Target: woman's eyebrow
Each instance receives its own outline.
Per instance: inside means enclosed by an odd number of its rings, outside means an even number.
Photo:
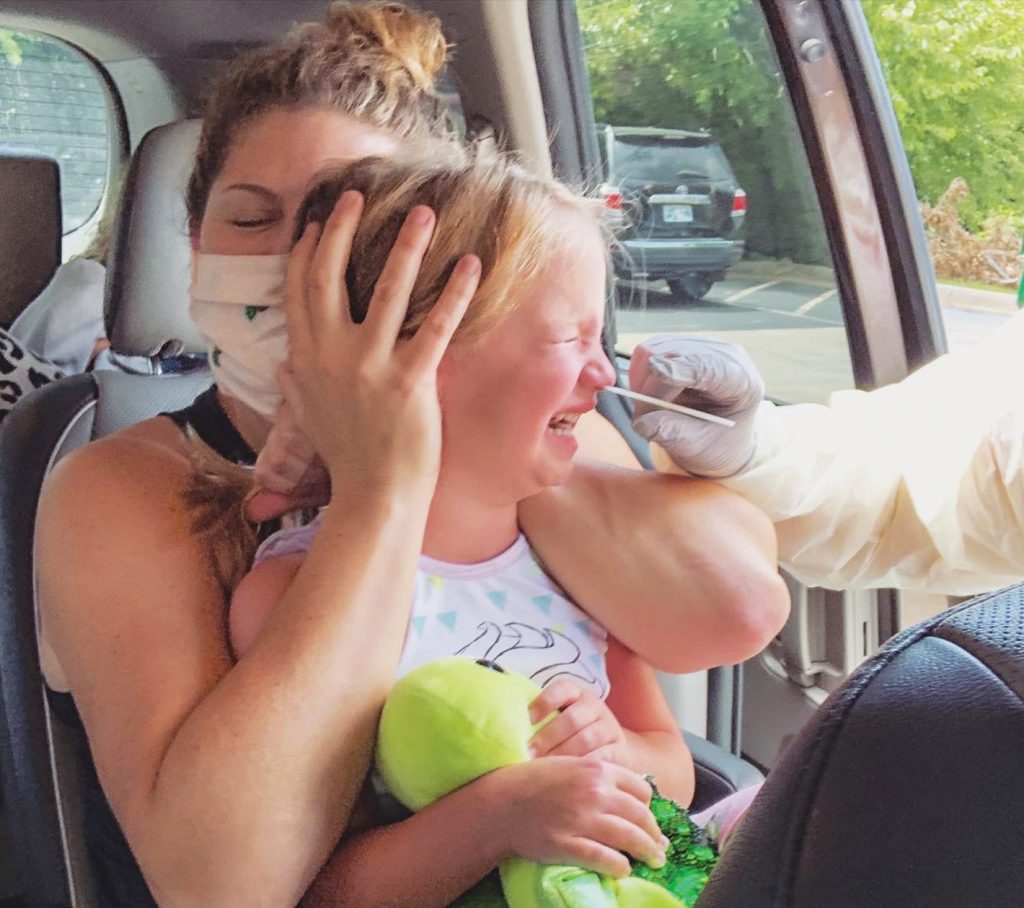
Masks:
[[[257,184],[243,183],[237,183],[225,187],[225,191],[242,190],[257,194],[269,200],[273,201],[277,201],[277,195],[267,188]]]

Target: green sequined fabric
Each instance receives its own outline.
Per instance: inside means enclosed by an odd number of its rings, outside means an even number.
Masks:
[[[658,884],[667,890],[689,908],[693,906],[708,880],[710,874],[718,859],[717,851],[706,832],[693,822],[684,808],[672,801],[661,796],[651,778],[647,777],[654,790],[651,807],[662,833],[670,840],[665,866],[655,870],[642,863],[633,861],[631,875]]]

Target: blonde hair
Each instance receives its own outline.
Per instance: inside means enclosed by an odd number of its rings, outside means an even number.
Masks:
[[[479,287],[455,335],[455,341],[475,338],[499,322],[517,303],[516,289],[533,279],[554,256],[577,239],[578,216],[601,228],[604,208],[599,201],[576,194],[558,181],[535,176],[507,156],[466,151],[442,163],[375,157],[353,161],[334,171],[309,192],[298,214],[296,238],[310,221],[324,223],[343,191],[356,190],[364,196],[364,210],[353,243],[346,281],[351,310],[357,321],[365,316],[375,285],[407,213],[416,205],[430,206],[437,218],[433,237],[419,269],[402,330],[404,337],[414,334],[436,302],[460,256],[472,252],[481,259],[482,269]]]
[[[196,161],[185,193],[190,231],[197,232],[203,216],[210,189],[220,171],[239,128],[270,109],[319,108],[332,109],[404,139],[452,140],[453,133],[445,108],[435,91],[435,79],[446,62],[448,47],[437,18],[398,3],[378,1],[358,4],[341,0],[330,5],[324,22],[298,25],[283,40],[238,58],[218,82],[206,102]]]
[[[334,171],[309,192],[297,216],[296,237],[312,222],[324,223],[343,191],[356,190],[364,196],[364,208],[351,250],[345,279],[352,313],[357,322],[365,318],[376,283],[408,211],[416,205],[428,205],[438,217],[433,237],[422,262],[410,298],[402,333],[408,337],[418,329],[441,294],[456,263],[467,252],[479,255],[482,267],[479,286],[453,340],[467,343],[500,323],[515,307],[521,287],[540,274],[553,257],[579,239],[579,217],[601,228],[604,208],[600,202],[580,196],[556,181],[535,176],[505,156],[453,150],[445,163],[380,157],[355,160]],[[193,532],[202,537],[224,591],[232,590],[248,568],[259,540],[245,518],[243,502],[253,489],[250,471],[205,454],[197,445],[191,482],[185,494]]]

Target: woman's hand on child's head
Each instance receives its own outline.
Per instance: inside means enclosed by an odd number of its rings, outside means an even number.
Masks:
[[[590,758],[550,756],[506,767],[493,773],[501,786],[497,808],[501,815],[495,829],[507,838],[508,852],[539,863],[576,865],[615,877],[625,877],[630,871],[629,855],[656,868],[664,864],[667,844],[649,807],[652,791],[649,783],[633,771],[606,761]]]
[[[530,718],[535,724],[554,712],[559,713],[534,735],[529,743],[529,748],[533,756],[592,756],[620,763],[624,763],[621,751],[625,745],[625,737],[622,727],[606,703],[591,690],[567,679],[558,679],[549,684],[530,704]]]
[[[441,418],[435,379],[438,365],[476,289],[481,267],[477,256],[465,256],[455,268],[444,291],[416,335],[405,341],[399,337],[418,270],[436,222],[431,210],[419,205],[409,213],[377,282],[365,320],[357,325],[351,314],[345,280],[349,254],[362,209],[361,195],[346,191],[321,229],[309,224],[294,249],[288,272],[286,313],[290,346],[287,368],[282,372],[282,391],[298,425],[324,463],[336,487],[341,478],[350,490],[387,487],[396,481],[427,482],[432,493],[440,458]]]

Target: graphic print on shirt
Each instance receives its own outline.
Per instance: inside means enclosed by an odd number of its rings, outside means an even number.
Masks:
[[[523,622],[511,621],[501,625],[491,620],[476,625],[479,633],[475,639],[456,651],[454,655],[463,655],[478,660],[482,659],[494,662],[503,668],[525,675],[542,687],[559,677],[567,677],[593,690],[603,699],[607,693],[607,683],[588,666],[577,643],[559,629],[538,627]]]
[[[472,564],[453,564],[422,556],[415,584],[413,606],[397,677],[430,660],[454,655],[487,660],[529,678],[543,686],[558,678],[566,678],[604,699],[610,690],[605,659],[607,634],[603,627],[575,604],[538,563],[523,535],[509,549],[488,561]]]

